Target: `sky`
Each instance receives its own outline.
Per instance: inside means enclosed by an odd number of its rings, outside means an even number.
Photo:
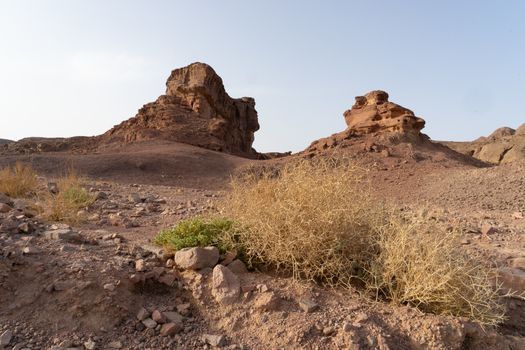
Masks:
[[[0,0],[0,138],[17,139],[33,136],[51,137],[101,134],[116,124],[135,115],[139,108],[164,93],[166,80],[171,70],[198,61],[210,64],[222,78],[228,94],[233,97],[251,96],[255,98],[261,129],[256,133],[254,147],[260,151],[300,151],[314,140],[346,129],[342,113],[354,104],[354,97],[376,89],[387,90],[392,101],[410,109],[427,122],[424,132],[436,140],[472,140],[501,126],[517,127],[525,122],[524,100],[525,56],[525,1],[377,0],[373,1],[239,0],[162,1],[158,0]]]

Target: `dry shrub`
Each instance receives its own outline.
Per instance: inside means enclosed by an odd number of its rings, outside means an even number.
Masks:
[[[235,240],[242,243],[240,248],[250,259],[249,263],[262,263],[290,272],[297,278],[336,284],[348,285],[352,277],[358,273],[357,268],[370,259],[371,235],[375,222],[380,216],[371,212],[379,209],[373,207],[369,191],[363,191],[364,182],[363,171],[354,166],[333,160],[325,161],[302,161],[284,166],[277,176],[274,171],[263,174],[248,173],[232,182],[232,192],[226,203],[225,212],[242,226],[235,231]]]
[[[7,167],[0,170],[0,192],[14,198],[25,196],[32,192],[34,193],[37,189],[38,184],[37,175],[30,165],[27,165],[20,162],[17,162],[14,167]]]
[[[378,253],[371,262],[368,272],[368,288],[387,299],[399,304],[407,304],[417,307],[423,311],[432,313],[467,317],[482,324],[494,325],[504,320],[505,309],[502,302],[499,287],[492,282],[496,279],[496,272],[475,258],[469,257],[461,247],[459,231],[448,232],[441,227],[428,221],[403,219],[400,215],[391,214],[387,224],[379,228],[374,238]]]
[[[368,183],[364,178],[365,173],[345,160],[303,160],[282,167],[279,173],[247,174],[232,181],[232,191],[222,212],[234,220],[235,230],[226,238],[248,257],[250,263],[269,265],[278,269],[291,272],[295,278],[318,281],[334,286],[359,285],[392,302],[413,305],[427,312],[465,316],[483,324],[496,324],[503,319],[503,307],[491,275],[481,262],[470,258],[460,249],[456,234],[448,233],[442,228],[427,222],[406,220],[393,210],[387,208],[371,196]]]
[[[95,197],[82,187],[80,178],[75,173],[71,171],[68,175],[62,178],[57,181],[58,193],[49,196],[47,202],[47,218],[54,221],[64,221],[70,223],[75,223],[83,219],[77,215],[79,210],[87,207],[93,203],[95,199]]]

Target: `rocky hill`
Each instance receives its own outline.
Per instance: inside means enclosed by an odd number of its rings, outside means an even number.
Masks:
[[[209,65],[202,63],[193,63],[186,67],[175,69],[171,74],[166,83],[166,93],[153,102],[145,105],[140,109],[136,116],[116,126],[101,136],[101,143],[130,142],[155,139],[174,141],[185,143],[209,149],[249,157],[255,157],[256,153],[252,146],[254,139],[254,134],[259,128],[258,118],[254,98],[246,97],[238,99],[231,98],[226,92],[222,80]]]
[[[496,129],[493,133],[486,137],[481,137],[471,142],[443,142],[443,143],[459,152],[470,155],[483,161],[496,164],[503,164],[525,159],[525,124],[515,129],[504,127]]]
[[[8,144],[9,143],[13,142],[13,141],[5,139],[0,139],[0,145]]]

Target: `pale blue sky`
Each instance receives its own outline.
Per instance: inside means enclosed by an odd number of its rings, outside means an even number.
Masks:
[[[353,104],[355,96],[376,88],[390,92],[391,100],[411,109],[428,122],[424,131],[434,139],[461,140],[474,139],[504,125],[515,127],[525,122],[524,98],[525,58],[525,1],[305,1],[267,0],[263,1],[229,0],[174,1],[62,0],[0,0],[0,138],[18,139],[29,136],[64,136],[100,134],[121,121],[133,116],[142,105],[155,99],[164,92],[165,81],[172,69],[200,60],[212,65],[224,81],[227,91],[232,97],[253,96],[256,100],[261,130],[256,133],[255,147],[262,151],[302,150],[313,140],[343,130],[345,126],[342,113]]]

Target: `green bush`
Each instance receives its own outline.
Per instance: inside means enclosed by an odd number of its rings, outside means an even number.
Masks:
[[[229,249],[221,240],[221,236],[229,233],[232,228],[232,221],[222,218],[202,219],[204,218],[192,218],[180,221],[177,225],[172,228],[161,231],[155,238],[154,242],[159,245],[174,251],[188,247],[203,246],[217,246],[222,254]]]

